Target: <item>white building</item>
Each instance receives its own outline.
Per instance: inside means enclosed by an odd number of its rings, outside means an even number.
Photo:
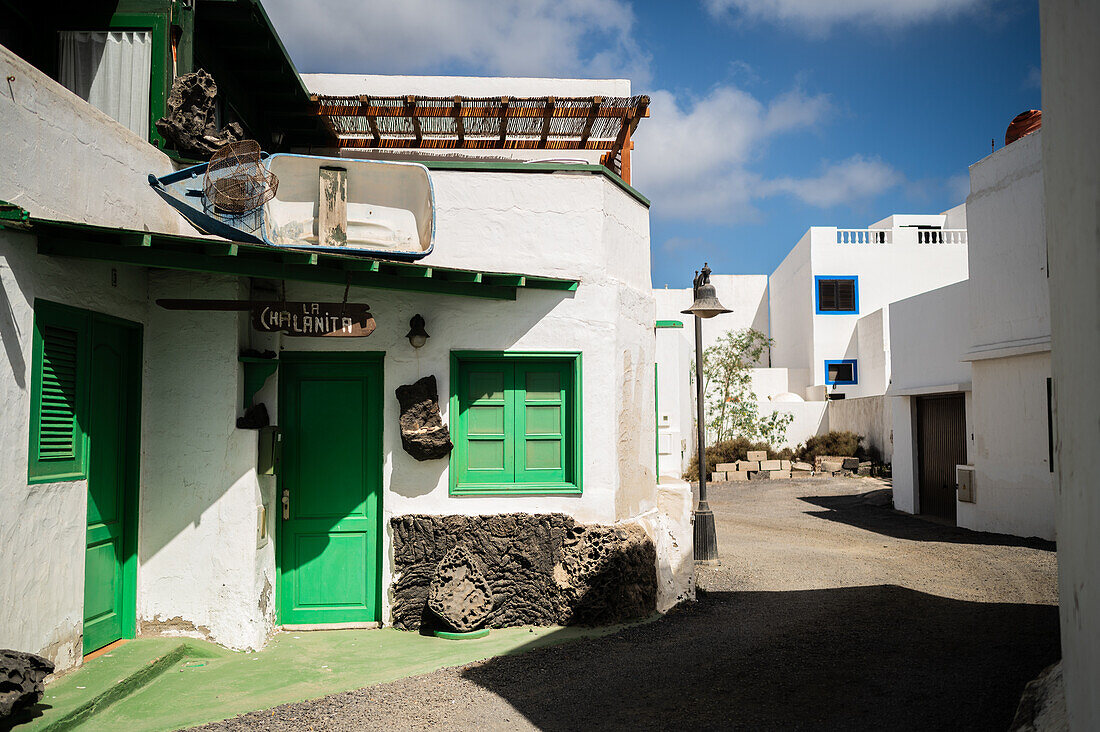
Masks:
[[[648,201],[612,171],[594,164],[465,161],[461,145],[430,162],[436,209],[434,251],[415,264],[273,250],[199,235],[155,194],[145,178],[173,171],[174,159],[69,91],[19,56],[0,45],[0,73],[10,79],[14,102],[0,105],[0,226],[0,322],[7,362],[0,375],[0,646],[45,654],[63,670],[79,663],[83,654],[119,638],[162,633],[198,636],[238,649],[260,648],[280,625],[391,623],[401,593],[394,520],[406,516],[479,516],[559,513],[579,523],[640,527],[656,547],[657,606],[663,610],[691,591],[690,494],[683,485],[657,487],[655,459],[653,298],[650,285]],[[369,338],[299,338],[255,331],[246,312],[164,309],[159,299],[249,301],[266,296],[288,302],[368,303],[378,327]],[[448,458],[419,461],[403,450],[394,389],[429,375],[437,379],[442,417],[456,446]],[[405,79],[394,82],[403,94],[570,95],[599,111],[607,94],[629,91],[627,82]],[[256,431],[234,427],[249,401],[262,402],[283,433],[283,461],[272,476],[263,471]],[[430,338],[417,350],[406,337],[411,316],[423,315]],[[364,95],[389,93],[351,79],[349,87]],[[464,479],[473,469],[495,470],[492,481]],[[241,354],[243,349],[274,350],[274,361]],[[153,88],[168,55],[153,62]],[[291,75],[286,95],[305,94]],[[484,424],[471,426],[475,407]]]
[[[891,387],[894,441],[893,484],[895,506],[901,510],[942,516],[970,529],[1055,539],[1054,444],[1051,431],[1049,294],[1043,208],[1041,131],[1009,144],[970,167],[971,193],[968,199],[970,280],[922,295],[890,306],[894,372]],[[955,464],[972,466],[971,493],[955,491]]]
[[[1042,1],[1041,10],[1044,125],[1042,148],[1046,235],[1049,247],[1051,327],[1055,410],[1059,587],[1065,697],[1069,729],[1090,730],[1100,728],[1100,566],[1097,539],[1100,534],[1100,492],[1096,487],[1096,453],[1100,438],[1100,391],[1097,387],[1096,365],[1100,360],[1100,212],[1100,141],[1095,132],[1095,121],[1100,115],[1100,97],[1095,80],[1100,76],[1100,54],[1096,53],[1095,40],[1100,31],[1100,4]]]
[[[793,415],[785,443],[791,446],[831,429],[849,429],[866,435],[868,445],[880,450],[888,463],[892,453],[891,418],[884,400],[891,373],[889,305],[898,300],[967,279],[966,207],[961,205],[939,215],[892,215],[864,229],[811,227],[771,275],[711,276],[721,302],[735,312],[703,322],[704,345],[710,345],[721,333],[753,327],[775,340],[765,362],[753,371],[753,387],[762,415],[777,411]],[[658,336],[658,371],[682,372],[685,351],[693,354],[693,323],[678,313],[691,303],[691,289],[657,290],[658,323],[682,322],[685,327],[674,335]],[[690,457],[694,440],[675,439],[674,432],[690,431],[693,398],[690,385],[680,381],[674,390],[662,377],[659,401],[662,434],[668,433],[669,460],[662,459],[661,474],[672,474],[678,447]]]

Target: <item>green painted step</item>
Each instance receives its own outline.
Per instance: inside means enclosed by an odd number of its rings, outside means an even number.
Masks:
[[[71,676],[49,686],[43,700],[43,704],[49,704],[62,692],[72,708],[65,713],[60,706],[61,716],[36,727],[44,732],[56,732],[73,729],[88,722],[91,718],[150,683],[186,656],[203,653],[184,642],[174,639],[151,647],[131,647],[127,643],[107,655],[88,663],[87,673],[78,678]],[[118,675],[110,673],[117,670],[130,673],[111,683],[108,677]],[[149,649],[161,653],[149,660],[143,657]],[[107,658],[119,660],[112,663]]]

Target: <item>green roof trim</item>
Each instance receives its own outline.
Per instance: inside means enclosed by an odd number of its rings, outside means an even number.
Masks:
[[[629,195],[648,208],[652,205],[650,200],[608,168],[599,164],[543,163],[526,163],[518,161],[464,161],[427,159],[416,161],[431,170],[476,171],[523,173],[587,172],[603,175]]]
[[[29,215],[27,211],[16,205],[8,202],[0,200],[0,221],[29,221]]]
[[[657,320],[655,326],[657,328],[683,328],[684,326],[682,322],[678,320]]]
[[[579,285],[579,280],[501,272],[466,270],[324,252],[315,252],[233,242],[213,237],[190,236],[112,228],[79,223],[26,217],[0,221],[2,227],[37,235],[37,249],[40,254],[155,268],[278,279],[515,301],[519,288],[573,292]]]

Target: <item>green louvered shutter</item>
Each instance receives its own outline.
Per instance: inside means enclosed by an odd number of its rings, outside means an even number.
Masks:
[[[43,301],[36,301],[35,313],[34,352],[28,477],[31,482],[80,479],[86,476],[84,461],[85,438],[81,425],[87,380],[85,348],[88,328],[87,317],[76,311]]]

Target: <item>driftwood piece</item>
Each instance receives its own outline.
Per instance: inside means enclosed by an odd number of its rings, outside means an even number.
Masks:
[[[195,158],[206,159],[230,142],[235,142],[244,138],[244,131],[236,121],[219,130],[216,125],[217,115],[216,108],[217,86],[212,76],[203,70],[199,69],[194,72],[177,77],[174,81],[167,102],[167,115],[155,123],[156,130],[181,154]]]
[[[344,168],[324,166],[319,169],[319,188],[318,227],[319,245],[329,247],[344,247],[347,243],[347,170]]]

